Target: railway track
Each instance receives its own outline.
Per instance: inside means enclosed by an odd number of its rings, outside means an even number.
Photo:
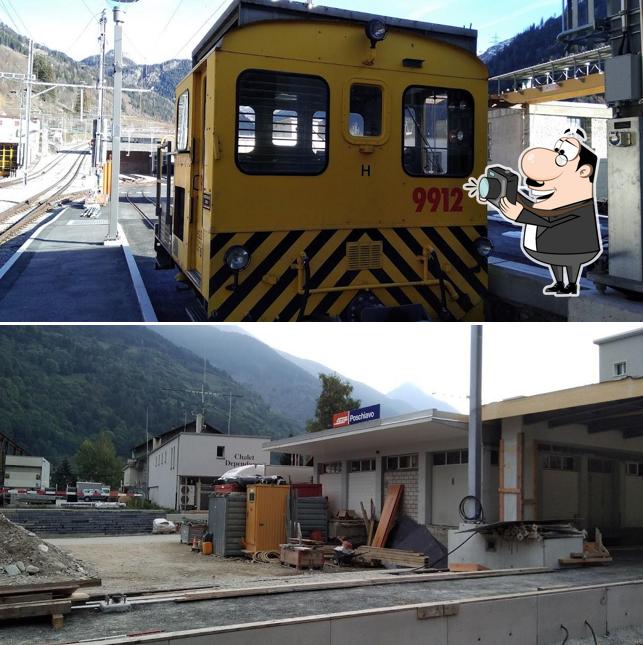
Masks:
[[[28,201],[17,205],[0,214],[0,227],[10,219],[24,212],[21,218],[8,225],[0,234],[0,245],[14,238],[49,210],[55,202],[60,202],[63,198],[72,200],[85,195],[85,190],[67,194],[65,192],[77,177],[85,161],[85,156],[80,156],[78,160],[74,163],[67,174],[53,185],[31,197]]]
[[[33,180],[44,175],[49,172],[65,158],[66,151],[57,153],[56,157],[49,162],[46,166],[38,170],[28,174],[28,180]],[[3,188],[20,184],[24,181],[22,177],[16,177],[18,178],[0,181],[0,188]],[[76,151],[83,147],[78,145],[77,146],[73,146],[68,150]]]
[[[154,220],[147,215],[144,211],[138,204],[134,202],[129,191],[126,193],[126,197],[129,203],[135,208],[142,218],[145,224],[149,229],[154,230],[155,224]],[[144,198],[149,202],[154,204],[154,201],[144,194],[144,191],[139,191]]]

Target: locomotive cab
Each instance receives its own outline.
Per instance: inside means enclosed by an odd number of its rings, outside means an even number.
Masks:
[[[478,240],[486,234],[486,209],[470,199],[465,203],[462,185],[469,176],[482,173],[486,162],[487,72],[476,55],[476,32],[282,1],[237,0],[193,52],[193,71],[177,86],[175,172],[169,217],[160,217],[157,240],[199,295],[206,319],[235,321],[325,319],[361,320],[482,319],[487,265],[478,252]]]

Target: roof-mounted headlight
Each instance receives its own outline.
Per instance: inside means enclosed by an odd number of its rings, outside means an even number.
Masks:
[[[366,34],[371,43],[371,48],[375,49],[377,43],[383,41],[387,34],[387,27],[384,21],[380,19],[371,19],[366,26]]]

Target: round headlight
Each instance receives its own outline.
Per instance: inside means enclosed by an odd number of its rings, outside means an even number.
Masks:
[[[372,19],[366,26],[366,32],[367,36],[371,41],[373,43],[383,41],[386,36],[387,30],[386,24],[382,20],[378,19]]]
[[[229,248],[226,252],[224,258],[226,264],[231,271],[239,271],[245,269],[249,263],[250,259],[250,254],[243,246],[236,245]]]
[[[481,257],[486,258],[493,252],[494,246],[490,239],[483,237],[479,237],[474,242],[477,252]]]
[[[478,192],[479,196],[483,199],[487,199],[490,189],[490,185],[489,180],[486,176],[481,178],[478,186]]]

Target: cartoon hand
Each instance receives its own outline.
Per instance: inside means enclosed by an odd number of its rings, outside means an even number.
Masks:
[[[514,204],[509,201],[507,197],[503,197],[500,201],[500,209],[503,215],[508,219],[515,221],[523,210],[523,208],[519,203]]]
[[[464,190],[465,190],[470,198],[475,199],[480,203],[486,203],[486,200],[482,199],[479,195],[479,185],[480,179],[478,178],[470,177],[468,181],[463,185]]]

